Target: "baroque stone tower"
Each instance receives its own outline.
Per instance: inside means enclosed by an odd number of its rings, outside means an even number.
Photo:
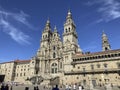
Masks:
[[[108,40],[107,36],[103,31],[102,38],[102,51],[112,50],[111,49],[111,47]]]
[[[77,52],[82,52],[78,45],[78,37],[76,31],[76,27],[74,22],[72,18],[72,13],[71,15],[70,9],[67,14],[66,20],[64,24],[64,28],[63,39],[63,48],[64,46],[63,51],[64,65],[64,71],[71,71],[72,69],[71,63],[72,61],[72,55],[76,53]]]
[[[44,30],[43,30],[40,44],[40,48],[38,49],[37,54],[36,56],[32,58],[31,65],[31,76],[35,76],[36,74],[44,78],[44,84],[46,83],[50,83],[50,79],[51,80],[54,78],[58,77],[60,78],[59,83],[63,83],[61,82],[65,79],[64,76],[64,72],[73,70],[72,69],[72,64],[71,66],[72,59],[72,55],[76,53],[77,52],[82,52],[78,45],[78,39],[76,31],[76,27],[72,18],[72,15],[70,11],[68,11],[66,19],[64,26],[63,41],[61,40],[60,35],[57,30],[56,26],[55,25],[53,32],[51,28],[50,22],[51,21],[47,20]]]
[[[69,9],[66,19],[66,23],[65,21],[64,27],[63,40],[63,44],[65,49],[67,49],[66,44],[70,43],[72,45],[70,46],[73,51],[73,48],[76,52],[78,47],[78,42],[77,38],[78,38],[76,31],[76,27],[72,18],[72,15]]]

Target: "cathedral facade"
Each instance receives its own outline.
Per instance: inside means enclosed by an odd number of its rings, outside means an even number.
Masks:
[[[83,53],[78,44],[78,38],[75,24],[72,18],[72,15],[70,11],[68,11],[65,23],[64,24],[64,31],[62,35],[64,37],[61,39],[56,27],[55,27],[53,32],[51,29],[50,21],[48,19],[47,21],[44,30],[43,30],[41,39],[40,43],[40,47],[37,52],[35,56],[30,60],[22,60],[24,61],[17,60],[10,62],[1,63],[0,66],[0,74],[5,76],[4,82],[11,81],[20,82],[29,84],[36,83],[33,81],[29,81],[31,80],[36,78],[34,77],[38,77],[38,81],[40,81],[40,84],[57,84],[62,85],[79,83],[80,84],[86,85],[86,86],[91,84],[96,85],[103,85],[107,83],[109,83],[115,85],[119,85],[120,79],[120,49],[116,50],[112,50],[108,41],[107,35],[103,32],[102,37],[102,50],[101,52],[89,53],[91,52]]]

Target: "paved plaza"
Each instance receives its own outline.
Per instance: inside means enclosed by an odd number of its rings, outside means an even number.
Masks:
[[[104,87],[101,87],[97,86],[95,87],[92,89],[91,89],[88,87],[84,87],[84,89],[82,90],[120,90],[120,88],[119,87],[115,87],[115,86],[111,88],[108,88],[108,89]],[[25,90],[25,86],[26,87],[30,88],[27,90],[34,90],[34,86],[32,85],[21,85],[19,86],[13,86],[12,90]],[[38,84],[39,90],[52,90],[52,87],[39,86]],[[65,87],[60,88],[59,86],[59,90],[65,90]],[[73,90],[72,88],[71,90]],[[76,90],[78,90],[77,88]],[[10,89],[9,88],[9,90],[10,90]]]

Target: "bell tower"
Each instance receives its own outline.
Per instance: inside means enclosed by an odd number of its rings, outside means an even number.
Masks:
[[[47,44],[48,46],[51,38],[52,33],[49,19],[48,19],[46,23],[45,27],[42,33],[41,45],[39,46],[43,47],[43,46],[47,47]]]
[[[112,50],[111,49],[111,47],[108,40],[107,36],[103,31],[102,38],[102,51]]]
[[[67,43],[68,45],[68,43],[72,46],[70,46],[73,51],[74,49],[76,53],[78,50],[78,37],[76,31],[76,27],[74,22],[72,18],[72,13],[71,15],[70,9],[67,14],[66,20],[64,24],[64,28],[63,39],[63,44],[65,47]]]

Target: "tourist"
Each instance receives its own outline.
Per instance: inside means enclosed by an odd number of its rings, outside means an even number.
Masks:
[[[9,90],[9,87],[7,83],[4,90]]]
[[[73,90],[76,90],[76,84],[73,85]]]
[[[68,89],[71,90],[71,85],[69,85]]]
[[[53,90],[59,90],[58,85],[55,85],[57,86],[52,89]]]
[[[2,90],[4,90],[4,84],[2,82],[1,89]]]
[[[69,87],[66,83],[66,90],[70,89],[69,88]]]
[[[25,90],[29,90],[29,87],[25,87]]]
[[[38,86],[36,86],[36,90],[39,90]]]
[[[78,88],[80,90],[82,90],[82,86],[80,84]]]
[[[34,90],[36,90],[36,86],[34,86]]]
[[[12,90],[12,86],[11,84],[10,90]]]

